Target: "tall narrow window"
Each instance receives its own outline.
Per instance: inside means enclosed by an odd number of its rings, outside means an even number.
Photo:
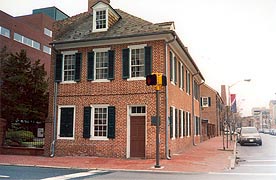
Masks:
[[[93,131],[93,137],[107,137],[108,115],[107,107],[95,107],[94,110],[94,114]]]
[[[64,58],[64,81],[74,81],[75,73],[75,54],[71,54],[69,55],[65,55]]]
[[[140,48],[138,49],[131,49],[131,77],[144,77],[144,48]]]
[[[105,29],[106,27],[107,20],[106,19],[106,10],[102,10],[100,11],[96,11],[96,29]]]
[[[74,130],[75,112],[75,106],[63,106],[59,107],[58,125],[58,138],[63,139],[70,139],[74,138]]]
[[[96,59],[95,64],[95,71],[96,69],[95,73],[96,73],[95,75],[96,79],[107,79],[108,77],[108,53],[107,51],[105,52],[96,52],[95,55]]]

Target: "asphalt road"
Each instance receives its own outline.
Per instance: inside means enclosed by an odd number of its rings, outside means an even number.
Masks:
[[[23,179],[33,180],[31,179],[54,180],[63,180],[70,179],[79,180],[83,179],[90,180],[130,180],[169,180],[167,179],[180,180],[186,179],[193,180],[248,180],[246,179],[255,180],[276,180],[276,136],[262,134],[263,142],[263,146],[258,146],[254,145],[244,146],[237,145],[238,156],[240,159],[238,165],[234,170],[230,170],[223,172],[194,173],[184,172],[173,173],[171,172],[164,173],[154,172],[116,171],[87,170],[71,169],[44,168],[38,167],[5,166],[0,166],[0,180],[5,179],[12,179],[16,180]]]

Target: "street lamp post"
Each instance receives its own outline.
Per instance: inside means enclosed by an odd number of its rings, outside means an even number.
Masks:
[[[230,122],[229,115],[231,108],[231,96],[230,89],[237,84],[244,81],[245,82],[249,82],[252,80],[250,79],[243,79],[245,80],[240,80],[236,82],[229,86],[228,87],[228,100],[227,107],[228,105],[227,110],[227,125],[228,129],[227,127],[229,134],[230,132],[230,140],[232,140],[232,123]],[[228,133],[227,135],[227,149],[228,147]]]

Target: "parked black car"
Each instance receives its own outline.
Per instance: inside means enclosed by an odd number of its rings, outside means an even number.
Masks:
[[[242,127],[241,130],[239,140],[239,142],[241,146],[248,143],[253,143],[257,144],[261,146],[262,144],[262,140],[260,135],[256,128],[257,127]]]

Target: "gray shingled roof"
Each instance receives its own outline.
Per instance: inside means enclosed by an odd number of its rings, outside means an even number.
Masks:
[[[138,36],[150,34],[159,33],[171,32],[170,26],[174,22],[159,23],[155,24],[129,14],[121,10],[117,9],[115,11],[122,17],[116,23],[105,32],[101,32],[93,33],[92,30],[93,18],[91,14],[87,12],[80,14],[70,18],[63,21],[58,21],[56,25],[59,28],[54,37],[54,43],[70,41],[95,40],[95,39],[118,38],[128,36]]]

